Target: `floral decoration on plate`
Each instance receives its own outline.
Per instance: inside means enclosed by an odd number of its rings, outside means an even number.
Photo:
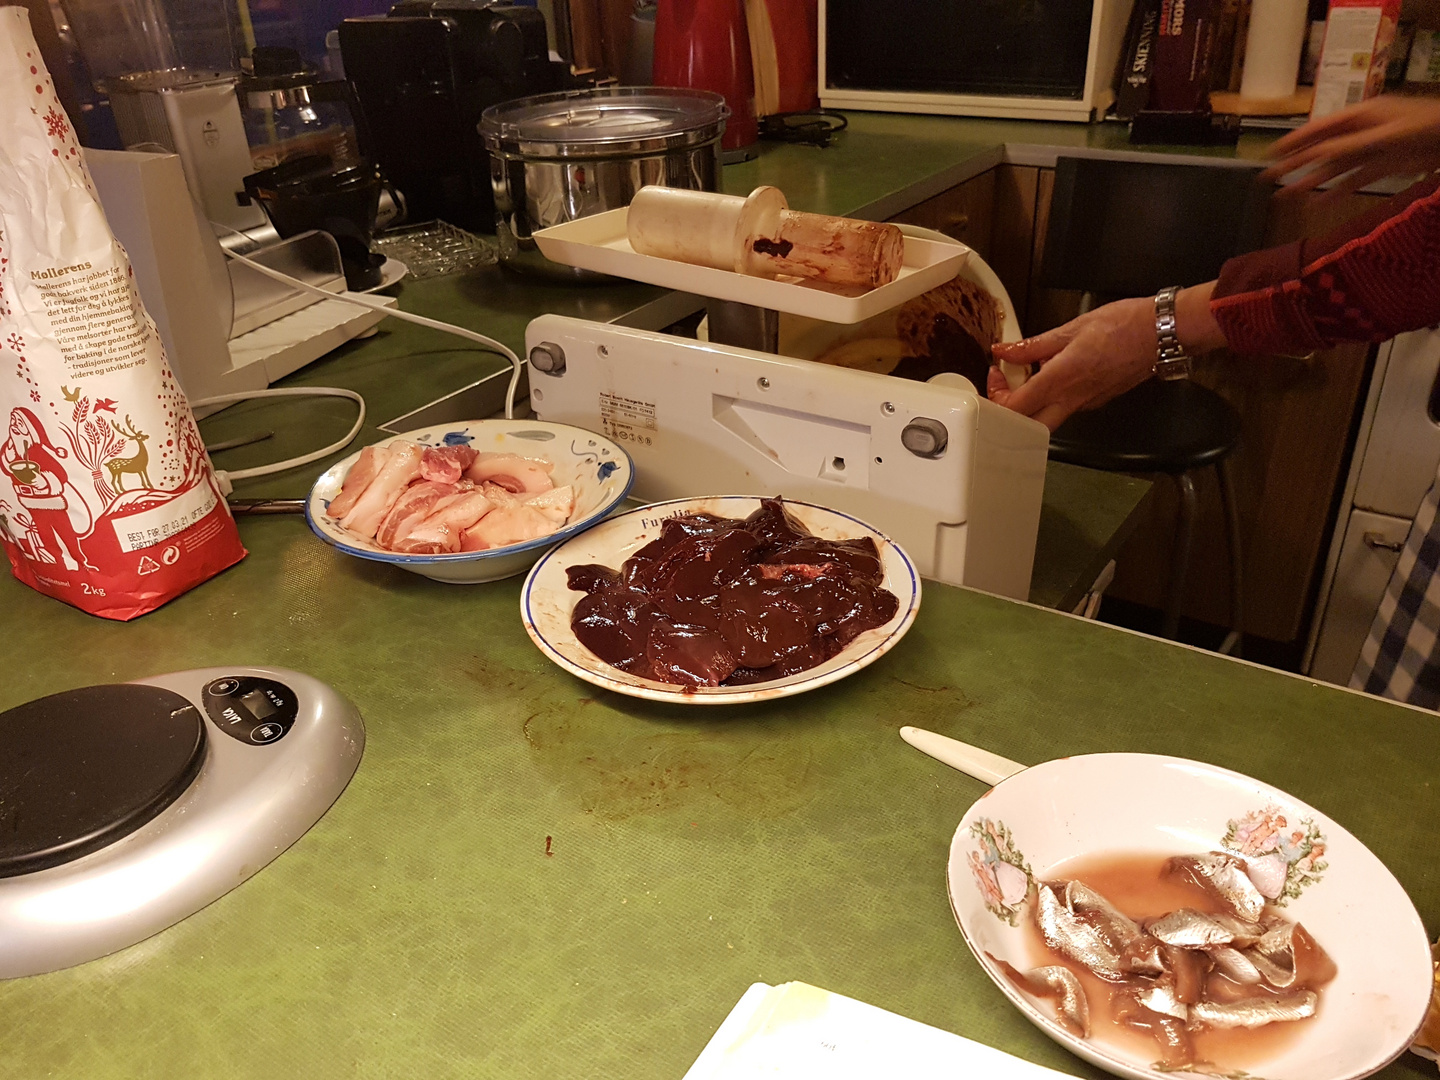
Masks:
[[[980,849],[969,852],[969,864],[986,909],[1012,926],[1017,926],[1021,908],[1034,886],[1032,871],[1022,853],[1017,849],[1011,831],[1002,823],[983,818],[973,823],[970,830]]]
[[[1298,898],[1305,888],[1320,881],[1329,864],[1323,860],[1327,845],[1324,837],[1311,818],[1301,818],[1294,827],[1279,808],[1273,805],[1227,822],[1228,828],[1221,842],[1224,847],[1245,857],[1247,873],[1261,894],[1278,906],[1285,906],[1290,899]]]

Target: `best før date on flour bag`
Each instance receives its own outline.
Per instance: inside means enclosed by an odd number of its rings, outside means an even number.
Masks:
[[[108,226],[76,139],[44,66],[24,7],[0,6],[0,424],[0,538],[17,580],[95,615],[124,621],[152,610],[245,557],[237,530],[211,469],[196,424],[134,285],[129,260]]]

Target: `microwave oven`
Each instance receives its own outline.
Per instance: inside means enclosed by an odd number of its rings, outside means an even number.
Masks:
[[[819,0],[819,87],[822,106],[830,108],[1086,122],[1103,114],[1114,100],[1114,81],[1134,0],[862,0]]]

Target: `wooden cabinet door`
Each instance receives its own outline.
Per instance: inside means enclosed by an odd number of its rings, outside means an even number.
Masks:
[[[1022,329],[1030,331],[1026,309],[1029,295],[1036,221],[1036,199],[1040,168],[1002,164],[915,206],[889,220],[935,229],[971,247],[996,273],[1008,291]]]

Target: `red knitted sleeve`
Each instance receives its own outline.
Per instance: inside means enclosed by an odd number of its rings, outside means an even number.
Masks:
[[[1210,305],[1232,351],[1247,353],[1286,353],[1326,346],[1338,341],[1379,341],[1440,322],[1440,178],[1422,182],[1326,236],[1237,257],[1223,267]]]

